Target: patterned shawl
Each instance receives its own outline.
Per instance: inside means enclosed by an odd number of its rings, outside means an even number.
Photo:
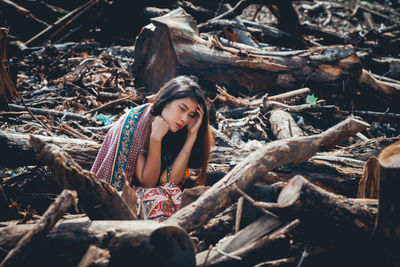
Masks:
[[[133,108],[127,113],[122,116],[112,127],[107,134],[105,139],[100,149],[93,165],[91,171],[95,173],[97,177],[106,181],[119,191],[122,189],[122,174],[124,171],[130,184],[135,174],[136,165],[138,156],[143,146],[145,133],[150,121],[151,116],[150,112],[151,108],[151,104],[145,104],[140,106]]]

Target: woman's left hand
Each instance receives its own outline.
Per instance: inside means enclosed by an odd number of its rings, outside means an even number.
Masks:
[[[197,133],[202,123],[202,120],[204,115],[204,111],[201,105],[199,104],[198,103],[195,116],[192,118],[191,119],[187,125],[188,133],[188,135],[197,135]]]

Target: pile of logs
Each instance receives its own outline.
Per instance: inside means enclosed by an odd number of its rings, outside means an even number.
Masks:
[[[373,2],[373,8],[360,1],[341,2],[231,1],[219,5],[213,1],[172,1],[156,7],[145,7],[141,1],[135,12],[143,8],[150,21],[141,20],[138,34],[131,32],[130,46],[103,46],[82,36],[96,36],[90,29],[102,29],[106,35],[128,13],[126,1],[73,1],[58,8],[44,1],[0,1],[0,13],[15,14],[8,22],[17,27],[21,21],[30,22],[28,29],[16,33],[2,28],[0,32],[0,101],[5,104],[0,111],[0,187],[0,266],[42,265],[73,266],[122,266],[128,264],[156,266],[400,266],[399,248],[399,196],[397,192],[400,164],[400,84],[398,50],[399,38],[398,3],[393,0],[390,8]],[[142,221],[135,192],[125,183],[121,194],[88,171],[109,128],[129,108],[152,101],[154,94],[163,83],[180,74],[196,75],[209,100],[211,128],[215,141],[208,167],[207,186],[186,185],[180,210],[163,223]],[[358,28],[333,31],[343,18],[360,23]],[[9,61],[6,52],[7,37],[12,39],[8,44],[13,57]],[[107,25],[103,23],[116,13],[121,15]],[[128,29],[127,25],[120,26],[115,33]]]

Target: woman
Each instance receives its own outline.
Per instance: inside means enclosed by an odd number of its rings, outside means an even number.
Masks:
[[[146,104],[132,109],[120,118],[116,124],[110,129],[104,141],[91,170],[97,177],[106,181],[118,190],[122,190],[122,176],[124,172],[130,184],[135,187],[137,193],[141,198],[145,218],[159,221],[163,221],[173,214],[179,207],[182,193],[180,187],[189,174],[189,168],[201,169],[200,174],[197,179],[199,184],[205,184],[206,170],[212,139],[209,128],[208,112],[204,95],[194,78],[186,76],[177,76],[164,85],[157,94],[153,104]]]

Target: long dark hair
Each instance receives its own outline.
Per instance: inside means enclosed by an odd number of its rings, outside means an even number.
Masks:
[[[198,183],[204,185],[206,181],[207,162],[210,155],[210,148],[213,143],[213,139],[209,127],[209,117],[207,103],[206,99],[199,85],[195,76],[189,76],[181,75],[172,79],[160,88],[153,103],[151,113],[154,117],[160,115],[165,106],[170,102],[177,99],[188,98],[192,99],[199,103],[203,108],[204,114],[201,125],[198,131],[196,140],[191,152],[188,164],[188,168],[198,169],[202,169],[198,177]],[[186,126],[175,133],[169,131],[163,139],[162,144],[162,159],[167,158],[167,161],[173,161],[177,156],[184,144],[185,143],[181,141],[186,139],[187,133],[187,128]],[[172,164],[172,162],[163,162],[166,160],[162,160],[162,173],[167,164]]]

